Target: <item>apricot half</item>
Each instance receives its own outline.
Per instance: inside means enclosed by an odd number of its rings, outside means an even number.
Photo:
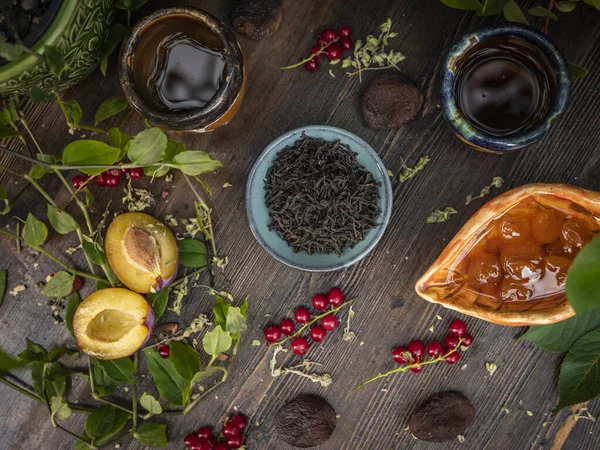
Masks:
[[[150,337],[154,324],[154,314],[150,305],[144,297],[137,293],[121,288],[110,288],[97,291],[81,303],[75,313],[73,320],[73,331],[79,347],[85,353],[98,359],[108,360],[126,357],[135,353]]]
[[[105,248],[110,266],[120,281],[131,290],[140,293],[149,293],[158,291],[168,285],[175,277],[178,265],[178,247],[177,242],[172,232],[166,225],[149,215],[142,213],[125,213],[116,217],[108,228],[105,241]]]

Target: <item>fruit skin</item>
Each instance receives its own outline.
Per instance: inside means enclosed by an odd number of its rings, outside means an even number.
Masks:
[[[313,73],[317,71],[319,67],[319,63],[317,58],[313,56],[313,58],[306,62],[304,65],[307,71]]]
[[[426,348],[423,342],[417,340],[411,342],[408,347],[408,350],[415,359],[418,359],[422,357],[425,353]]]
[[[230,422],[234,424],[238,429],[243,430],[247,427],[247,421],[246,417],[242,414],[237,413],[233,416]]]
[[[168,359],[170,356],[170,349],[169,345],[163,345],[159,347],[158,352],[160,357],[164,359]]]
[[[224,442],[217,442],[215,445],[214,450],[229,450],[229,446]]]
[[[460,337],[464,334],[466,333],[467,327],[466,329],[466,325],[462,320],[456,319],[451,322],[451,323],[449,327],[450,333],[453,335]]]
[[[208,440],[212,438],[212,432],[211,428],[207,427],[202,427],[200,428],[199,428],[196,434],[200,440]]]
[[[344,38],[348,38],[351,37],[352,33],[353,30],[348,26],[342,26],[339,31],[339,35]]]
[[[409,351],[405,348],[400,346],[393,349],[392,354],[393,359],[399,364],[407,364],[409,361],[405,354]]]
[[[109,360],[127,357],[133,354],[147,342],[151,336],[155,323],[154,313],[150,304],[145,298],[134,292],[121,288],[109,288],[96,291],[84,300],[77,309],[73,318],[73,331],[78,345],[83,352],[98,359]],[[131,330],[120,336],[114,336],[115,328],[110,328],[111,324],[116,325],[122,325],[126,321]]]
[[[270,343],[274,343],[280,340],[281,336],[281,331],[279,327],[275,325],[271,325],[264,330],[264,335],[266,340]]]
[[[238,436],[240,431],[233,423],[229,422],[228,422],[223,425],[221,432],[225,438],[229,439],[230,438]]]
[[[83,282],[81,278],[80,277],[76,277],[74,280],[71,294],[78,291],[82,286]]]
[[[72,187],[77,190],[81,188],[87,181],[88,177],[84,175],[77,175],[73,177],[72,182]]]
[[[184,439],[184,441],[185,445],[189,448],[198,447],[200,446],[200,440],[197,435],[191,433],[187,435],[186,435]]]
[[[442,345],[438,342],[434,341],[427,345],[427,352],[431,357],[436,358],[444,354],[444,349]]]
[[[334,307],[337,307],[343,304],[344,300],[344,293],[338,288],[332,288],[327,295],[327,299],[328,303]]]
[[[134,180],[142,178],[143,174],[143,169],[141,168],[132,168],[134,169],[129,169],[129,177]]]
[[[303,324],[307,323],[310,319],[310,313],[308,309],[304,307],[298,307],[295,312],[294,315],[296,322]]]
[[[353,48],[353,43],[350,39],[346,38],[342,38],[340,42],[341,48],[345,51],[351,51]]]
[[[111,187],[117,187],[120,183],[120,176],[109,173],[105,176],[106,186]]]
[[[324,295],[318,294],[312,298],[312,304],[315,309],[321,311],[325,310],[327,307],[328,301],[327,299]]]
[[[325,339],[327,331],[326,330],[323,326],[319,325],[316,325],[312,327],[310,331],[311,337],[315,342],[321,342]]]
[[[104,172],[100,174],[99,174],[96,179],[96,182],[98,186],[102,187],[106,186],[106,178],[107,174],[108,173]]]
[[[332,314],[329,314],[321,319],[321,322],[324,328],[328,331],[332,331],[336,329],[339,325],[339,322],[336,316]]]
[[[141,293],[149,293],[158,291],[167,286],[175,279],[177,273],[179,258],[179,253],[177,241],[171,230],[167,226],[150,215],[139,213],[125,213],[114,218],[107,230],[105,241],[105,249],[109,264],[119,280],[131,290]]]
[[[239,449],[243,444],[243,440],[242,436],[236,436],[227,439],[227,446],[231,448],[232,449]]]
[[[420,365],[418,366],[414,366],[410,367],[411,372],[416,373],[418,373],[422,371],[424,367],[425,366]],[[414,362],[416,362],[420,363],[421,361],[421,359],[419,358]]]
[[[303,337],[297,337],[292,340],[291,347],[293,353],[299,355],[303,355],[307,353],[309,348],[309,345],[307,340]]]
[[[469,347],[472,345],[473,341],[473,336],[467,333],[465,333],[462,337],[463,340],[460,346]]]
[[[335,31],[331,29],[326,29],[320,34],[320,38],[323,42],[327,43],[330,43],[334,41],[338,38],[336,31]]]
[[[456,351],[454,351],[446,356],[445,359],[447,363],[452,365],[457,363],[458,362],[460,358],[460,354]]]
[[[317,57],[321,57],[325,55],[325,53],[321,51],[324,49],[320,46],[313,46],[311,49],[311,54],[315,55]]]
[[[331,61],[335,61],[341,59],[342,55],[342,48],[340,45],[336,44],[331,44],[326,50],[327,58]]]
[[[457,336],[451,334],[445,337],[444,343],[445,347],[451,350],[451,349],[455,349],[458,345],[459,339]]]
[[[289,336],[289,335],[293,334],[295,330],[295,326],[294,322],[290,319],[284,319],[280,322],[279,327],[282,333]]]

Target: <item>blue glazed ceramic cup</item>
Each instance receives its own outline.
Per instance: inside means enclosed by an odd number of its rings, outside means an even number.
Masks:
[[[544,137],[548,132],[553,121],[566,110],[570,98],[571,86],[567,63],[555,45],[547,36],[528,26],[512,23],[501,23],[484,27],[469,33],[464,36],[453,46],[443,64],[441,76],[441,104],[445,115],[460,139],[478,150],[496,153],[504,153],[513,151],[535,143]],[[503,37],[518,39],[532,46],[547,58],[547,63],[555,79],[555,91],[547,112],[541,121],[522,132],[501,136],[489,133],[470,124],[458,107],[456,92],[457,72],[474,47],[484,44],[491,39]]]
[[[268,145],[256,162],[248,178],[246,194],[246,209],[251,230],[259,243],[271,256],[290,267],[311,272],[326,272],[338,270],[351,266],[365,257],[372,251],[383,235],[390,220],[392,205],[392,191],[390,178],[379,156],[366,142],[348,131],[328,126],[307,126],[287,132]],[[380,214],[376,220],[377,227],[368,231],[363,240],[351,248],[346,248],[340,256],[333,254],[309,254],[305,252],[294,252],[293,248],[274,231],[270,231],[271,218],[265,202],[265,180],[267,173],[279,151],[299,140],[304,133],[307,137],[320,138],[330,141],[338,140],[357,154],[357,160],[380,184],[379,192],[380,196],[379,203]]]

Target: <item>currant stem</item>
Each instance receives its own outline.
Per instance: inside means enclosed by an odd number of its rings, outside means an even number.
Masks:
[[[280,345],[289,340],[301,335],[303,331],[324,317],[331,314],[335,314],[346,306],[352,303],[356,299],[351,299],[346,301],[339,306],[328,310],[314,317],[299,329],[292,334],[277,342],[271,343],[269,344],[270,348],[272,346]]]
[[[317,58],[323,54],[327,53],[326,52],[325,50],[330,46],[339,40],[339,38],[336,38],[336,39],[327,44],[323,46],[321,46],[321,50],[317,53],[311,55],[310,57],[306,58],[299,62],[288,66],[282,67],[281,66],[281,70],[285,70],[294,68],[299,67],[316,57]]]

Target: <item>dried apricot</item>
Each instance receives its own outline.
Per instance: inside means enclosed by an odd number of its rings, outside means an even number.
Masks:
[[[542,274],[543,267],[542,263],[543,255],[542,249],[535,242],[529,241],[527,243],[519,244],[510,244],[502,251],[500,260],[502,267],[507,275],[514,280],[523,280],[537,278]]]
[[[502,284],[501,295],[502,300],[506,302],[517,301],[526,301],[530,299],[533,295],[533,290],[523,283],[519,283],[509,279],[505,279]]]
[[[549,244],[559,239],[563,223],[563,216],[556,209],[543,209],[532,217],[531,222],[531,232],[536,241],[542,244]]]
[[[484,286],[495,286],[499,284],[503,277],[503,273],[498,256],[483,252],[470,257],[469,270],[469,278]]]
[[[545,260],[545,266],[546,276],[554,276],[557,286],[563,286],[566,280],[567,274],[569,268],[572,263],[571,259],[561,256],[548,256]]]
[[[563,224],[561,232],[560,239],[563,244],[569,244],[574,247],[580,249],[594,238],[594,233],[579,221],[575,219],[568,219]]]
[[[526,217],[510,217],[502,220],[500,224],[500,229],[502,238],[511,242],[523,242],[528,240],[531,235],[531,229],[529,221]]]

